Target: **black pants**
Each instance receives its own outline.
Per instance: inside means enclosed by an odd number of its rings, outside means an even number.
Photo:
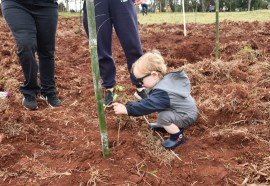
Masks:
[[[142,13],[145,14],[147,14],[148,10],[148,5],[143,3],[144,4],[141,4],[142,9]]]
[[[48,6],[42,6],[23,3],[19,3],[15,1],[2,1],[2,7],[3,15],[16,41],[17,49],[17,53],[24,75],[24,83],[20,87],[21,94],[35,96],[40,92],[43,94],[48,94],[55,93],[56,91],[54,76],[55,70],[55,62],[54,57],[57,25],[58,19],[58,8],[54,2],[48,2]],[[37,74],[39,70],[40,76],[40,87],[37,79]],[[38,55],[38,64],[35,57],[35,56],[36,51]]]
[[[112,88],[116,83],[116,68],[114,60],[112,54],[112,33],[114,29],[118,37],[125,54],[128,69],[129,73],[133,64],[143,53],[138,31],[138,25],[137,16],[133,0],[95,0],[96,30],[97,28],[97,46],[99,62],[100,73],[103,81],[102,86],[106,88]],[[86,5],[84,0],[83,13],[83,24],[87,34],[88,34],[88,27]],[[132,84],[137,87],[141,87],[141,86],[136,79],[133,74],[130,73],[130,77]]]

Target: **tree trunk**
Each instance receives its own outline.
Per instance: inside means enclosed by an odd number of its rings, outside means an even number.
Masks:
[[[250,11],[251,4],[251,0],[248,0],[248,11]]]
[[[71,11],[69,9],[69,0],[65,0],[66,4],[66,8],[67,12]]]
[[[100,131],[102,146],[103,157],[107,157],[109,155],[109,151],[108,138],[106,126],[106,120],[105,116],[103,103],[102,99],[102,95],[101,80],[99,67],[98,63],[97,44],[97,39],[96,28],[95,17],[94,0],[87,0],[86,2],[87,10],[89,34],[89,44],[91,59],[91,63],[93,80],[95,92],[97,109]]]
[[[202,10],[202,12],[206,12],[205,7],[204,0],[201,0]]]

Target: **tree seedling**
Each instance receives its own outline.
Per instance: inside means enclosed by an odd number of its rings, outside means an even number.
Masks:
[[[122,86],[117,85],[116,87],[115,85],[115,89],[114,87],[115,91],[112,91],[112,92],[113,101],[111,102],[115,102],[115,101],[117,98],[118,97],[117,92],[122,92],[124,89],[124,87]],[[106,110],[106,108],[110,107],[110,106],[103,104],[104,110]]]

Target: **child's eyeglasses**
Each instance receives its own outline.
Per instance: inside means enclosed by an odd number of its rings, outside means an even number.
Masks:
[[[151,75],[151,73],[150,73],[148,74],[147,74],[144,76],[140,78],[136,78],[136,79],[141,85],[145,84],[143,82],[144,78],[145,78]]]

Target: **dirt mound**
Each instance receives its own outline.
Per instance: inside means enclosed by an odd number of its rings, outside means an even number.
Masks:
[[[215,24],[187,24],[188,35],[183,37],[183,26],[167,24],[157,25],[140,25],[139,29],[144,51],[148,51],[154,48],[158,49],[164,56],[170,71],[184,69],[191,79],[192,87],[192,94],[197,102],[200,113],[198,121],[190,128],[185,131],[187,142],[173,151],[166,151],[160,147],[161,139],[168,137],[163,134],[154,133],[148,130],[146,121],[155,121],[157,114],[151,114],[147,118],[141,117],[136,118],[130,117],[116,116],[110,108],[106,109],[106,116],[110,153],[108,158],[102,158],[101,144],[88,46],[88,42],[84,32],[79,18],[64,18],[60,17],[57,35],[56,66],[56,80],[60,97],[63,102],[63,107],[51,109],[42,100],[38,100],[39,110],[30,112],[24,109],[21,105],[22,97],[18,90],[18,86],[23,80],[22,74],[16,54],[16,48],[12,36],[2,18],[0,18],[0,57],[1,61],[0,74],[0,91],[8,91],[12,94],[8,99],[0,103],[0,185],[158,185],[232,185],[259,184],[266,185],[270,184],[270,150],[269,145],[270,127],[270,50],[269,46],[270,36],[270,23],[250,22],[233,22],[225,21],[220,24],[220,59],[215,61]],[[124,87],[124,91],[118,93],[118,101],[124,103],[133,99],[134,88],[128,82],[129,76],[126,69],[125,56],[114,33],[113,54],[115,58],[117,67],[117,84]]]

